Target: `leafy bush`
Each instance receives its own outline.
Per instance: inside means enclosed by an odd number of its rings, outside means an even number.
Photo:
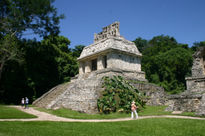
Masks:
[[[104,81],[102,85],[103,89],[104,87],[104,92],[103,90],[100,98],[99,98],[97,103],[99,112],[103,113],[118,112],[130,112],[131,104],[132,101],[135,101],[137,106],[138,106],[138,110],[142,109],[145,105],[145,96],[142,94],[135,88],[126,80],[123,77],[119,76],[115,76],[111,77],[104,77],[102,78]]]

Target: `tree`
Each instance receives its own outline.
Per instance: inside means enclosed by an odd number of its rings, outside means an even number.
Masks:
[[[31,30],[35,34],[46,37],[48,34],[53,35],[57,35],[59,32],[59,20],[63,18],[63,15],[57,15],[57,10],[52,5],[53,0],[1,0],[0,3],[0,49],[1,53],[0,66],[0,81],[1,79],[1,74],[4,67],[7,61],[14,59],[15,60],[19,59],[20,54],[23,53],[21,51],[17,51],[16,44],[17,44],[15,39],[20,39],[24,32]]]
[[[202,42],[195,42],[193,46],[190,48],[194,51],[192,52],[198,51],[196,50],[200,47],[204,47],[205,45],[205,41],[200,41]]]
[[[16,38],[17,37],[12,36],[8,34],[5,36],[4,36],[3,40],[0,41],[0,52],[1,50],[0,55],[0,78],[1,80],[2,71],[4,66],[7,61],[11,60],[15,60],[19,62],[22,60],[20,58],[22,54],[19,51],[19,50],[16,45],[18,41]]]
[[[72,56],[72,53],[69,48],[69,43],[70,43],[68,39],[62,36],[48,36],[40,42],[33,40],[21,40],[17,45],[18,49],[23,49],[24,53],[22,57],[23,61],[20,66],[15,60],[10,60],[5,67],[4,71],[2,75],[2,79],[0,91],[0,100],[6,103],[13,103],[17,104],[21,98],[26,96],[30,98],[31,102],[49,90],[53,87],[61,83],[69,81],[70,79],[78,73],[78,67],[77,63],[76,58]]]
[[[167,91],[171,93],[177,93],[183,91],[185,88],[185,76],[189,74],[191,72],[192,60],[191,51],[186,44],[180,44],[172,37],[161,35],[159,36],[154,37],[147,43],[149,44],[145,50],[143,50],[142,55],[143,53],[142,62],[142,69],[146,74],[146,78],[147,78],[149,82],[155,83],[164,87],[166,92]]]
[[[178,48],[174,48],[166,52],[162,53],[161,53],[154,58],[154,63],[158,68],[152,71],[158,75],[159,79],[157,82],[151,79],[152,81],[164,87],[166,91],[168,91],[172,93],[177,93],[181,92],[185,90],[186,83],[185,79],[186,75],[190,73],[191,72],[192,60],[192,55],[190,51],[180,47],[176,47]]]
[[[144,39],[143,39],[140,37],[137,38],[133,41],[137,47],[140,52],[143,52],[148,46],[148,41]]]
[[[69,39],[63,36],[61,36],[57,35],[57,36],[50,35],[45,38],[44,39],[42,42],[45,44],[50,45],[48,44],[53,44],[59,48],[62,52],[70,53],[71,52],[69,48],[70,43]]]
[[[52,5],[53,0],[5,0],[1,0],[0,3],[0,8],[1,6],[0,13],[0,34],[1,36],[5,36],[6,34],[10,33],[14,34],[18,36],[22,36],[23,32],[27,31],[28,29],[33,31],[35,34],[39,34],[41,36],[51,35],[60,33],[59,32],[59,20],[64,17],[63,16],[63,15],[58,16],[56,8]]]
[[[34,82],[36,87],[32,90],[37,90],[36,94],[37,98],[54,86],[60,83],[66,82],[70,80],[70,78],[76,75],[78,71],[78,68],[76,59],[72,57],[72,52],[69,52],[69,43],[70,43],[68,39],[62,36],[49,36],[46,38],[38,43],[32,43],[29,45],[25,45],[27,49],[26,50],[26,70],[28,78],[30,83]]]
[[[77,58],[78,56],[79,58],[82,51],[85,46],[83,45],[77,45],[77,47],[76,45],[74,49],[72,49],[73,56]]]

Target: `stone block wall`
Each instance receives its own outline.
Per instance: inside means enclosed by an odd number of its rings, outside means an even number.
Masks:
[[[187,91],[190,92],[199,92],[204,91],[205,85],[205,77],[188,77],[190,78],[186,78]]]
[[[112,53],[108,54],[108,57],[110,61],[109,60],[108,67],[113,68],[118,68],[126,70],[135,71],[141,71],[141,62],[140,58],[136,57],[137,56],[132,56],[127,54],[114,52],[115,53]]]
[[[167,100],[166,104],[169,105],[166,110],[167,111],[175,111],[192,112],[197,112],[199,109],[199,105],[200,107],[202,95],[200,94],[184,94],[182,95],[169,95],[168,98],[168,102]]]
[[[97,70],[100,70],[108,68],[119,69],[127,71],[127,75],[128,75],[134,71],[141,72],[141,58],[127,54],[122,52],[114,51],[110,51],[105,53],[91,58],[86,60],[87,61],[80,61],[79,64],[79,74],[89,73],[92,72],[92,68],[91,70],[92,65],[91,61],[94,59],[97,59]],[[106,62],[105,61],[105,56],[106,58]],[[105,66],[105,62],[106,64],[106,68]],[[141,78],[143,78],[142,76]]]
[[[165,104],[167,100],[167,95],[164,90],[164,88],[150,83],[136,82],[132,83],[134,86],[136,88],[142,93],[144,93],[147,98],[147,100],[146,104],[152,106],[165,105]]]

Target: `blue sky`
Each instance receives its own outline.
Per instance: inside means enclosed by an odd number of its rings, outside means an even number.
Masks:
[[[151,39],[155,36],[162,34],[172,36],[180,43],[185,43],[190,45],[188,46],[192,46],[194,42],[205,41],[205,0],[55,0],[54,5],[58,10],[58,14],[63,14],[67,17],[61,21],[60,26],[61,31],[60,35],[67,37],[71,42],[71,47],[74,47],[76,45],[88,45],[93,43],[94,33],[98,33],[102,31],[102,27],[106,26],[116,21],[120,21],[120,32],[122,36],[131,41],[132,41],[138,37],[141,37],[145,39]]]

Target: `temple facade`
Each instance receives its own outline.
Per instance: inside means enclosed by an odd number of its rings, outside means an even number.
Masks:
[[[138,50],[134,43],[125,39],[124,37],[120,36],[119,27],[119,22],[114,22],[114,23],[103,28],[103,31],[97,34],[94,34],[94,43],[84,48],[79,58],[78,57],[79,67],[79,76],[83,75],[83,74],[101,70],[105,69],[116,70],[128,71],[135,74],[135,78],[137,78],[140,80],[145,80],[145,76],[144,72],[141,71],[141,59],[142,55]]]

